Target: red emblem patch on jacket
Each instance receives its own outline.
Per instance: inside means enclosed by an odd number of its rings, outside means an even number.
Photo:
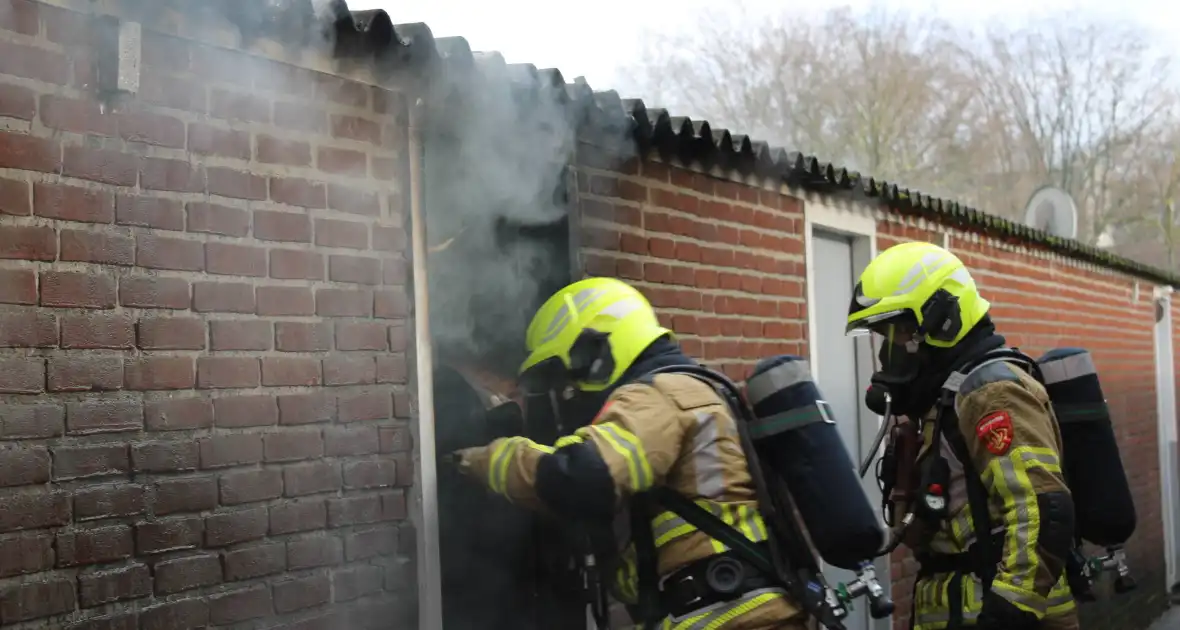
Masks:
[[[590,424],[594,425],[598,424],[614,402],[612,399],[611,401],[607,401],[591,421]]]
[[[976,435],[990,453],[997,456],[1005,454],[1008,450],[1013,438],[1013,428],[1011,416],[1007,411],[999,411],[988,414],[976,424]]]

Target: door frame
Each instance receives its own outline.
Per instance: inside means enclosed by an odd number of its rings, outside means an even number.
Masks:
[[[1177,538],[1176,506],[1180,471],[1176,471],[1176,463],[1180,453],[1175,452],[1178,431],[1176,413],[1175,362],[1171,307],[1173,287],[1154,287],[1153,294],[1153,305],[1156,310],[1154,333],[1154,345],[1157,399],[1157,424],[1159,447],[1161,510],[1166,567],[1165,589],[1169,591],[1180,579],[1180,570],[1176,557],[1180,542]]]
[[[865,264],[877,255],[877,221],[869,211],[856,211],[836,208],[813,200],[807,200],[804,204],[804,238],[808,335],[809,349],[808,356],[812,372],[818,372],[821,358],[811,349],[817,334],[815,303],[815,273],[813,240],[816,230],[852,239],[854,267],[860,266],[862,257]]]
[[[804,235],[808,359],[813,378],[817,378],[822,368],[821,354],[815,351],[818,332],[816,306],[816,279],[814,239],[817,233],[850,239],[853,270],[862,268],[877,255],[877,221],[871,210],[831,206],[812,198],[804,198]],[[867,388],[873,359],[871,346],[867,337],[862,337],[855,342],[859,389]],[[872,439],[885,419],[879,416],[871,416],[863,412],[857,420],[858,432],[861,440]],[[877,579],[886,592],[892,592],[892,560],[888,556],[877,562]],[[868,621],[872,630],[889,630],[893,624],[892,617]],[[854,453],[855,464],[859,465],[859,453]],[[857,610],[863,609],[867,604],[858,602]],[[884,571],[879,561],[885,561]]]

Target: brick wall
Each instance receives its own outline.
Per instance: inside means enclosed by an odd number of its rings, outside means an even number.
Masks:
[[[796,198],[720,180],[647,161],[626,172],[603,171],[584,164],[577,173],[582,232],[582,258],[586,274],[612,275],[634,282],[657,308],[664,325],[676,331],[685,351],[736,378],[742,378],[758,359],[773,354],[803,354],[807,353],[802,203]]]
[[[578,169],[582,265],[589,275],[615,275],[635,282],[657,308],[662,319],[678,333],[687,352],[741,378],[756,359],[774,353],[807,353],[803,224],[804,203],[800,199],[654,162],[630,163],[621,169],[601,170],[590,157]],[[1159,504],[1151,284],[1142,281],[1137,300],[1133,299],[1134,279],[1095,271],[954,235],[949,246],[964,258],[993,306],[993,317],[1010,342],[1037,356],[1054,346],[1081,345],[1093,352],[1114,417],[1137,504],[1139,526],[1128,552],[1141,585],[1138,593],[1084,607],[1084,628],[1108,630],[1142,628],[1162,610],[1164,572]],[[916,565],[901,551],[893,557],[894,596],[898,605],[895,628],[908,627],[909,594]],[[878,249],[915,238],[941,243],[941,235],[892,220],[878,222]]]
[[[257,618],[309,622],[299,628],[380,625],[411,611],[413,532],[406,521],[406,488],[413,480],[408,427],[406,262],[401,177],[405,144],[402,96],[345,80],[144,30],[142,92],[114,113],[103,113],[92,94],[94,58],[88,16],[52,6],[7,0],[0,4],[0,298],[0,504],[0,623],[6,627],[135,628],[154,629],[233,625]],[[208,33],[182,23],[171,28],[236,42],[232,33]]]

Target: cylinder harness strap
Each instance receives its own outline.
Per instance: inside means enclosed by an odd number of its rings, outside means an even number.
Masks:
[[[954,402],[962,384],[972,372],[989,364],[1002,361],[1014,362],[1035,370],[1035,362],[1015,348],[993,351],[953,372],[944,383],[935,420],[937,429],[930,451],[939,462],[931,467],[946,470],[945,460],[939,455],[940,441],[945,438],[952,451],[963,467],[967,496],[967,504],[974,526],[975,541],[967,551],[959,554],[922,554],[919,559],[923,576],[946,572],[953,573],[948,584],[947,598],[949,607],[949,619],[946,630],[955,630],[963,626],[962,576],[972,573],[980,579],[984,593],[990,589],[996,573],[1001,552],[996,535],[992,528],[988,494],[980,473],[975,468],[964,437],[959,428]],[[935,480],[945,484],[947,480]]]
[[[789,510],[775,502],[761,470],[753,444],[750,428],[755,421],[752,411],[743,403],[739,389],[726,377],[704,367],[668,366],[646,374],[638,380],[652,385],[655,375],[662,373],[677,373],[691,376],[713,387],[733,413],[758,500],[758,508],[772,533],[765,544],[754,543],[733,527],[687,498],[661,485],[635,496],[630,501],[631,529],[636,551],[636,570],[639,583],[639,603],[636,612],[645,629],[652,630],[668,612],[659,600],[661,595],[656,552],[650,518],[656,506],[673,513],[703,533],[728,547],[732,556],[755,570],[758,580],[783,587],[801,607],[825,627],[834,630],[844,630],[845,626],[825,599],[826,589],[814,558]],[[783,418],[785,427],[815,421],[808,418]],[[725,598],[741,596],[741,590]]]

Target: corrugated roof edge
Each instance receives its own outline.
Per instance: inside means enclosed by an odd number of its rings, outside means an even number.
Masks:
[[[345,0],[333,0],[329,13],[336,57],[344,59],[372,61],[379,70],[403,71],[410,67],[430,72],[479,72],[487,76],[502,75],[515,83],[515,87],[547,92],[571,109],[582,127],[628,125],[640,156],[654,151],[665,161],[704,166],[742,175],[777,179],[790,186],[882,206],[901,215],[920,218],[1013,243],[1033,245],[1154,282],[1180,287],[1180,274],[1134,261],[1077,241],[1056,236],[952,201],[935,197],[843,168],[815,157],[791,151],[721,128],[715,128],[707,121],[675,116],[663,109],[648,106],[640,99],[623,99],[614,91],[595,91],[579,78],[570,84],[557,69],[539,69],[531,64],[507,64],[500,53],[478,53],[461,37],[435,38],[425,23],[395,24],[385,10],[350,11]],[[308,7],[305,0],[293,0]]]

